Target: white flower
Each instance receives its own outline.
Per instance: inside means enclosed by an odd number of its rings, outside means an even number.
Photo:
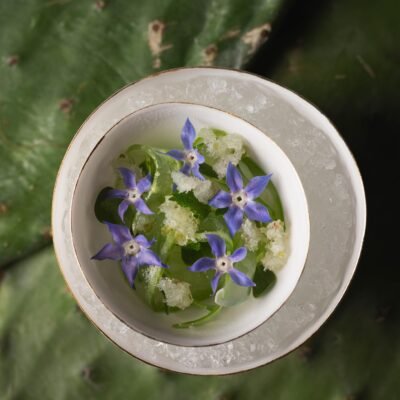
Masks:
[[[190,284],[186,282],[175,280],[168,278],[162,278],[158,284],[159,289],[164,293],[165,297],[165,302],[168,306],[172,307],[176,307],[182,309],[182,310],[188,307],[192,304],[193,300],[190,288]]]
[[[263,231],[268,241],[267,243],[265,255],[261,261],[265,269],[268,269],[274,272],[278,272],[285,264],[287,259],[287,253],[286,249],[287,235],[284,229],[284,224],[281,220],[277,220],[268,224],[266,228],[262,228],[262,232]]]
[[[182,193],[183,192],[185,193],[193,190],[194,195],[201,203],[207,204],[210,199],[214,196],[217,190],[213,186],[211,181],[207,180],[201,180],[196,177],[192,176],[188,176],[179,171],[175,171],[171,173],[172,179],[176,186],[178,191]]]
[[[165,235],[173,235],[175,243],[182,246],[186,245],[190,241],[194,241],[196,232],[198,228],[198,221],[189,209],[181,206],[175,202],[166,198],[159,208],[161,212],[165,214],[165,217],[163,222],[162,233]]]
[[[226,174],[226,170],[229,162],[236,166],[245,152],[243,140],[241,136],[235,134],[231,134],[222,136],[216,136],[214,132],[210,129],[204,128],[200,130],[199,134],[203,139],[208,154],[213,161],[211,165],[221,180]]]
[[[246,217],[241,227],[241,235],[245,245],[249,251],[256,251],[261,240],[266,239],[262,231],[257,227],[255,223],[247,218]]]

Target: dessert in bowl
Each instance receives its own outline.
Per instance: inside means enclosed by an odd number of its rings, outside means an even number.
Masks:
[[[244,120],[222,111],[201,105],[181,103],[161,103],[132,113],[117,123],[105,134],[88,158],[82,170],[74,192],[71,223],[75,252],[84,276],[102,303],[130,328],[163,342],[184,346],[203,346],[222,343],[246,334],[264,322],[282,306],[294,289],[304,267],[309,243],[309,221],[306,197],[295,169],[282,150],[264,133]]]

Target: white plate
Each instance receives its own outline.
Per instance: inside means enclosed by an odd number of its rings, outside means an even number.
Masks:
[[[53,201],[53,221],[54,243],[60,267],[71,290],[81,307],[91,319],[112,341],[132,355],[156,366],[180,372],[196,374],[229,374],[261,366],[286,354],[297,347],[313,334],[330,315],[343,295],[353,274],[360,254],[366,221],[365,197],[361,177],[349,150],[331,123],[318,110],[295,94],[267,80],[239,71],[210,68],[188,68],[169,71],[150,77],[124,88],[101,105],[85,122],[71,144],[59,171]],[[82,273],[74,250],[71,229],[71,215],[73,192],[84,163],[100,139],[116,123],[129,114],[144,107],[163,102],[189,102],[207,105],[232,113],[253,124],[273,139],[284,151],[294,165],[303,183],[309,206],[311,230],[310,247],[305,269],[293,294],[278,312],[255,330],[233,341],[214,346],[198,347],[183,347],[154,340],[134,331],[112,313],[101,303]]]

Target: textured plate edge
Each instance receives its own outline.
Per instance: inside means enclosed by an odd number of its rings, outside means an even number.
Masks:
[[[219,369],[201,368],[192,373],[188,373],[187,368],[183,370],[174,369],[173,371],[194,375],[226,375],[248,371],[260,367],[285,356],[297,348],[308,339],[326,322],[340,302],[352,279],[361,253],[366,225],[366,203],[364,187],[361,175],[353,155],[338,131],[329,119],[314,105],[293,91],[264,77],[243,71],[228,68],[204,67],[189,67],[187,68],[177,68],[159,72],[127,85],[118,90],[98,106],[83,123],[76,133],[71,142],[64,157],[57,175],[53,193],[52,214],[52,227],[56,218],[54,210],[54,205],[57,199],[55,195],[64,162],[70,149],[74,143],[82,128],[106,102],[127,89],[137,84],[161,75],[176,73],[180,71],[214,70],[245,76],[255,82],[272,87],[279,93],[283,93],[306,110],[307,114],[320,121],[320,126],[322,122],[328,127],[324,132],[329,135],[332,142],[340,148],[339,154],[343,162],[348,168],[350,181],[358,204],[356,220],[357,227],[356,232],[356,243],[348,263],[348,267],[340,288],[332,301],[311,329],[306,330],[295,342],[276,357],[269,359],[264,359],[248,368],[238,368],[220,367],[227,370],[222,373]],[[167,367],[153,364],[129,352],[105,333],[101,332],[124,351],[148,364],[167,369]],[[58,262],[61,266],[56,244],[53,244]],[[244,119],[235,113],[231,114]],[[64,280],[67,281],[63,271]],[[256,125],[257,129],[263,130]]]

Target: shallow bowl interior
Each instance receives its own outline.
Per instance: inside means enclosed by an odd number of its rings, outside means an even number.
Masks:
[[[164,103],[145,108],[127,116],[107,132],[89,157],[80,175],[74,194],[72,206],[72,232],[75,251],[83,274],[98,297],[106,307],[129,327],[159,341],[184,346],[203,346],[222,343],[243,335],[259,326],[278,310],[292,293],[301,274],[305,263],[309,244],[309,218],[306,198],[302,185],[294,167],[281,149],[265,134],[252,125],[228,113],[212,108],[200,105],[180,103]],[[250,154],[259,165],[268,173],[273,173],[273,181],[279,192],[284,209],[286,226],[289,232],[289,255],[286,266],[277,274],[277,283],[268,294],[257,299],[251,298],[239,305],[223,309],[216,318],[203,326],[182,330],[172,328],[173,324],[191,319],[194,315],[192,310],[167,315],[155,313],[135,295],[135,291],[130,288],[120,272],[118,263],[113,261],[98,261],[90,259],[110,238],[108,231],[104,225],[98,222],[94,214],[94,203],[99,192],[102,188],[113,185],[115,174],[111,165],[113,160],[130,145],[138,143],[151,145],[164,148],[180,148],[180,129],[188,116],[198,132],[202,127],[212,127],[241,135],[247,145]]]

